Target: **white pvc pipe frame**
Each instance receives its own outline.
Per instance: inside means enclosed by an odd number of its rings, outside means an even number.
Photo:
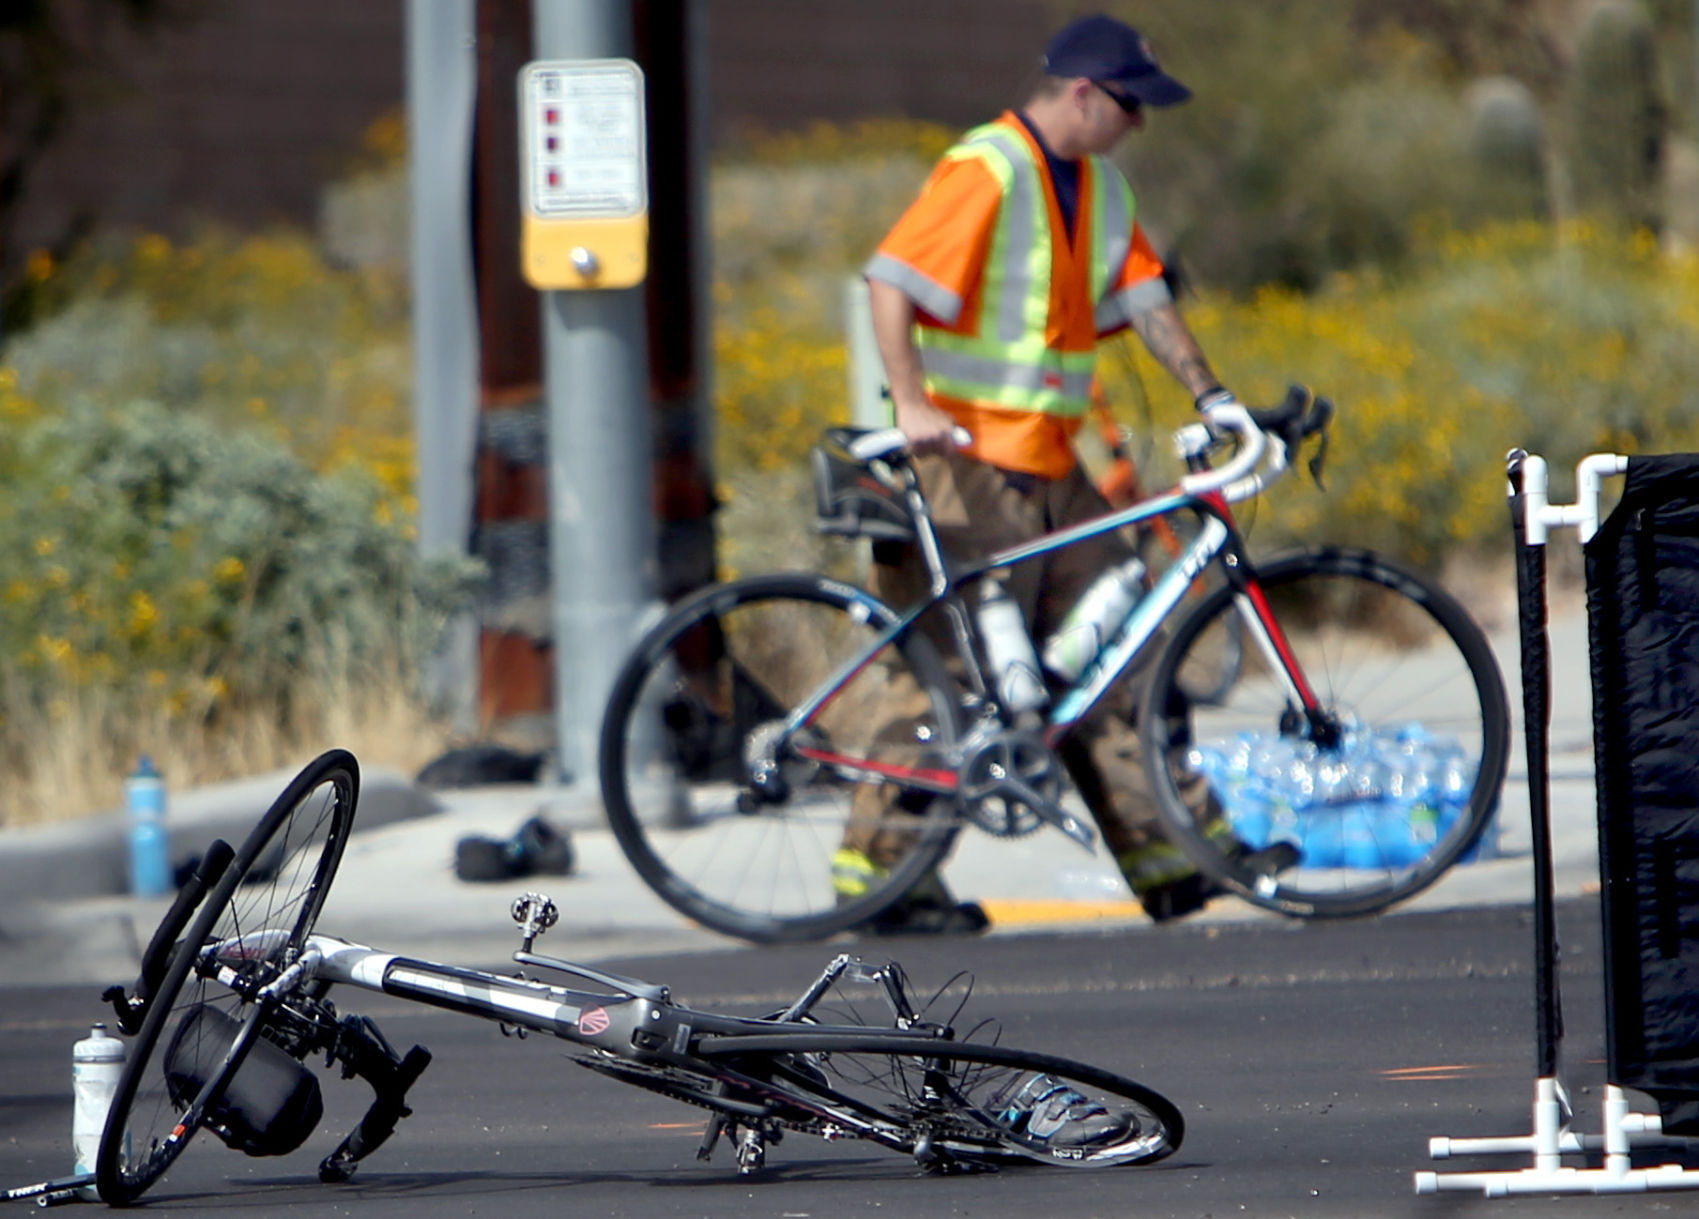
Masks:
[[[1664,1135],[1659,1115],[1631,1112],[1626,1091],[1613,1083],[1605,1086],[1601,1135],[1576,1134],[1568,1129],[1570,1110],[1560,1082],[1554,1076],[1536,1079],[1530,1135],[1477,1138],[1432,1137],[1428,1154],[1435,1160],[1467,1155],[1532,1154],[1534,1164],[1521,1170],[1444,1173],[1425,1171],[1413,1175],[1417,1195],[1448,1191],[1479,1191],[1490,1197],[1533,1194],[1597,1194],[1699,1189],[1699,1173],[1673,1163],[1638,1170],[1632,1167],[1631,1152],[1634,1147],[1689,1146],[1690,1140]],[[1577,463],[1577,503],[1553,506],[1548,499],[1548,466],[1542,457],[1527,455],[1522,464],[1526,544],[1545,545],[1551,529],[1573,527],[1584,544],[1594,536],[1600,525],[1600,495],[1603,478],[1624,474],[1629,459],[1616,454],[1594,454]],[[1603,1152],[1603,1163],[1597,1168],[1564,1167],[1561,1156]]]

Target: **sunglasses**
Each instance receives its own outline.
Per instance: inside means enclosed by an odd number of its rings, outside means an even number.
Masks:
[[[1107,87],[1103,82],[1093,80],[1092,82],[1098,89],[1111,98],[1122,111],[1132,117],[1138,116],[1142,106],[1138,99],[1119,94]]]

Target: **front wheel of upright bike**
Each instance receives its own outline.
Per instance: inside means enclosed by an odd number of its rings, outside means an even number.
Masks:
[[[1355,916],[1376,912],[1422,891],[1478,844],[1495,811],[1507,768],[1509,715],[1502,679],[1486,637],[1460,604],[1426,576],[1367,551],[1316,547],[1277,558],[1250,571],[1246,591],[1218,588],[1177,622],[1145,692],[1140,731],[1162,821],[1169,835],[1209,877],[1256,905],[1295,917]],[[1225,811],[1240,842],[1253,849],[1283,840],[1297,848],[1297,864],[1272,875],[1256,868],[1246,854],[1200,832],[1194,808]],[[1278,655],[1286,648],[1320,711],[1308,717]],[[1239,672],[1218,700],[1202,701],[1189,692],[1217,689],[1221,669],[1231,663]],[[1241,627],[1246,643],[1241,654],[1233,637]]]
[[[354,756],[337,749],[317,758],[290,783],[237,851],[179,941],[157,944],[167,962],[143,962],[143,974],[159,977],[109,1110],[96,1165],[98,1193],[110,1205],[130,1205],[164,1174],[203,1125],[240,1147],[243,1123],[223,1103],[240,1067],[267,1033],[272,1001],[256,997],[256,990],[275,981],[298,958],[324,904],[346,843],[358,796],[359,772]],[[273,1043],[270,1057],[289,1052]]]
[[[623,851],[649,887],[682,914],[723,933],[761,943],[821,938],[863,924],[911,889],[948,851],[958,821],[954,798],[904,784],[904,776],[942,763],[957,736],[953,689],[935,647],[913,630],[874,652],[869,650],[900,618],[888,606],[849,584],[810,574],[776,574],[711,586],[684,600],[642,638],[615,681],[602,727],[600,774],[605,811]]]

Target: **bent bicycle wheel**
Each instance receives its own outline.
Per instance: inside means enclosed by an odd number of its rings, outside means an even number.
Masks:
[[[273,1001],[255,996],[297,960],[323,906],[346,843],[358,798],[359,770],[353,755],[337,749],[314,760],[291,782],[251,832],[179,942],[163,948],[170,953],[112,1101],[97,1160],[97,1186],[102,1200],[112,1205],[130,1205],[168,1170],[199,1128],[206,1127],[234,1146],[254,1136],[224,1102],[233,1080],[262,1037],[272,1044],[265,1052],[272,1060],[287,1052],[265,1028]]]
[[[863,590],[819,576],[780,573],[714,586],[687,598],[641,640],[613,685],[602,731],[599,774],[607,816],[622,849],[645,882],[680,913],[722,933],[758,942],[816,939],[865,923],[911,889],[947,852],[957,820],[955,799],[937,791],[955,782],[942,760],[957,738],[953,689],[934,647],[916,632],[873,650],[899,616]]]
[[[1141,712],[1141,737],[1165,830],[1208,876],[1256,905],[1297,917],[1353,916],[1377,912],[1428,887],[1478,843],[1495,812],[1508,762],[1509,716],[1503,682],[1486,638],[1464,609],[1427,577],[1367,551],[1325,548],[1289,554],[1257,568],[1249,594],[1221,587],[1182,618],[1155,666]],[[1194,809],[1225,812],[1240,846],[1200,832]],[[1296,865],[1271,873],[1252,852],[1282,841],[1296,849]],[[1285,647],[1313,693],[1318,713],[1309,716],[1277,655]],[[1236,664],[1239,674],[1217,701],[1200,701],[1191,692],[1216,689],[1221,669]],[[1260,595],[1279,637],[1268,632],[1256,601]],[[1247,642],[1241,653],[1231,638],[1241,628]]]
[[[773,1119],[828,1138],[850,1134],[912,1154],[929,1166],[1021,1160],[1057,1166],[1094,1168],[1152,1163],[1173,1153],[1182,1143],[1185,1123],[1176,1107],[1155,1090],[1113,1073],[1067,1059],[1009,1047],[945,1041],[923,1042],[886,1033],[803,1029],[796,1032],[701,1038],[697,1053],[725,1069],[720,1096],[735,1102],[724,1110],[737,1120],[750,1121],[751,1101]]]

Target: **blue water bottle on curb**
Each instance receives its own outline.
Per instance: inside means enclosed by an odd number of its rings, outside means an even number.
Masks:
[[[173,889],[166,815],[166,797],[164,781],[150,757],[144,754],[125,784],[128,831],[130,892],[135,897],[158,897],[170,893]]]

